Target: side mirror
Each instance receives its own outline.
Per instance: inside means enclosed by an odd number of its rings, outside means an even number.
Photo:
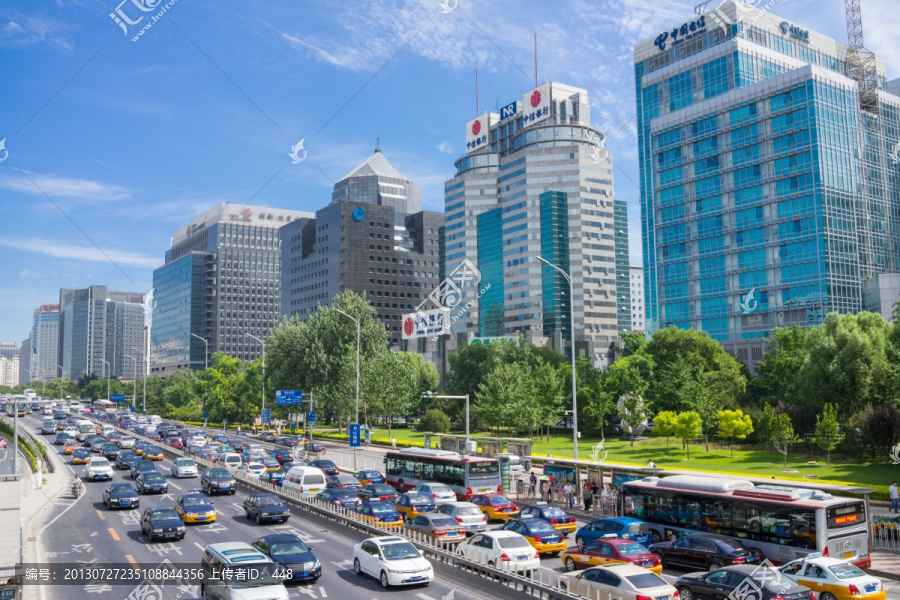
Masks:
[[[310,551],[312,551],[314,548],[314,546],[310,545],[307,546]]]
[[[210,504],[214,505],[215,503],[214,501],[210,500]]]

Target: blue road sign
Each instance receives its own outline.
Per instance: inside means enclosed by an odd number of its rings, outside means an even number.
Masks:
[[[371,437],[371,433],[369,428],[367,427],[364,432],[365,442],[368,446],[370,443]]]
[[[263,409],[261,413],[261,421],[263,424],[267,424],[271,423],[271,409]]]
[[[349,447],[360,447],[360,434],[361,428],[359,424],[349,424]]]
[[[125,395],[123,394],[114,394],[110,395],[110,401],[116,403],[126,402],[125,401]]]
[[[316,414],[314,411],[310,411],[307,415],[307,423],[310,425],[315,425],[316,421]]]
[[[301,404],[303,400],[302,396],[303,396],[302,390],[276,390],[276,405],[288,405]]]
[[[208,412],[209,411],[205,410],[203,412],[203,419],[206,420],[208,419]]]
[[[135,407],[133,406],[131,407],[129,408],[131,409],[129,409],[131,413],[135,413],[136,411]]]

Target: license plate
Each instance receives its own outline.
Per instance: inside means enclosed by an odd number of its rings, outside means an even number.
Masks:
[[[454,537],[458,535],[458,532],[447,532],[446,536],[447,535],[449,537]]]
[[[172,533],[167,533],[166,535],[165,533],[165,538],[174,538],[176,534]]]
[[[422,579],[422,576],[415,576],[410,578],[410,581],[418,581]]]
[[[315,494],[319,492],[319,489],[315,488],[317,489],[310,489],[310,493]]]
[[[874,584],[870,584],[865,586],[865,591],[868,593],[873,592],[876,590],[876,586]]]
[[[853,557],[853,553],[852,551],[850,552],[845,552],[843,555],[844,559],[850,559]]]
[[[527,560],[529,557],[526,555],[522,555],[524,556],[517,556],[516,559],[520,561]]]
[[[124,500],[120,503],[124,506],[128,506],[130,503],[130,501]]]
[[[227,485],[220,485],[220,489],[224,490],[228,490],[229,488],[229,486]]]
[[[300,575],[300,577],[305,578],[309,576],[309,572],[302,572]]]
[[[477,529],[478,527],[478,525],[468,525],[469,529]]]
[[[205,516],[200,516],[202,517],[197,517],[198,520],[205,520],[208,518]]]
[[[669,596],[667,595],[665,596],[656,597],[656,600],[669,600]]]
[[[648,567],[652,566],[652,562],[650,561],[643,561],[642,566],[644,567]]]

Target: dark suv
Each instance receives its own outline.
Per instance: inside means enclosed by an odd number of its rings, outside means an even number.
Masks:
[[[234,495],[236,491],[236,482],[227,469],[210,467],[205,470],[201,476],[200,485],[201,489],[209,496],[216,494],[224,494],[228,493]]]
[[[726,566],[736,564],[747,564],[756,565],[761,561],[762,557],[758,551],[745,548],[740,542],[728,537],[716,534],[696,533],[668,542],[661,542],[650,545],[648,550],[660,557],[663,567],[673,566],[702,569],[711,571]]]

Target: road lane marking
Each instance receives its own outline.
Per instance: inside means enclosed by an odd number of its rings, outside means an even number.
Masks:
[[[182,489],[182,487],[170,481],[169,480],[168,484],[173,487],[180,490]]]
[[[101,511],[100,509],[96,509],[98,516],[101,520],[105,520],[105,516],[104,515]]]
[[[195,542],[194,545],[200,549],[202,551],[206,550],[204,546],[200,544]]]
[[[125,555],[125,558],[129,561],[127,562],[131,563],[135,570],[140,570],[140,568],[138,564],[132,555]]]
[[[320,586],[319,589],[320,593],[324,599],[328,597],[328,595],[325,590],[324,587]]]
[[[422,600],[435,600],[434,598],[426,594],[422,593],[417,593],[416,596]]]
[[[119,537],[113,528],[108,528],[108,530],[110,534],[115,541],[120,541]]]

